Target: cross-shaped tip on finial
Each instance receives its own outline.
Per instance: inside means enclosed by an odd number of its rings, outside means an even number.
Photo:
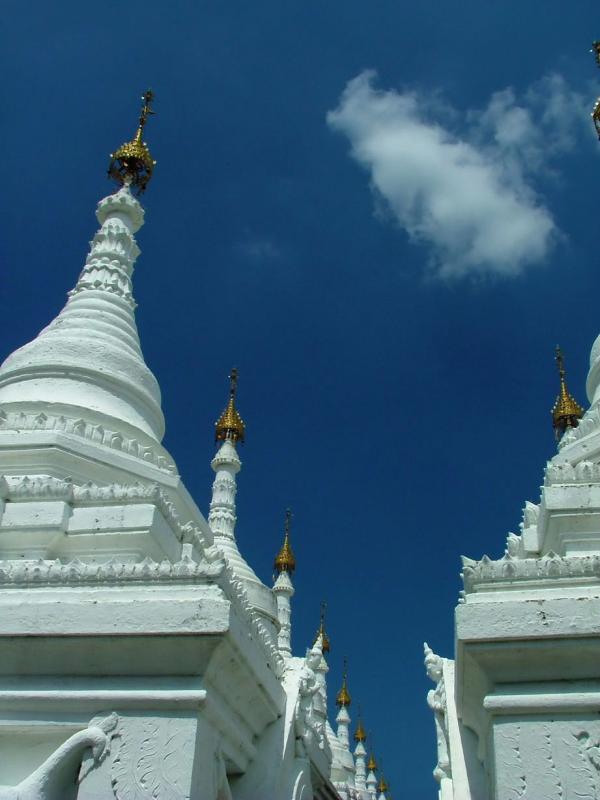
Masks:
[[[237,387],[238,377],[238,370],[234,367],[231,371],[229,376],[230,382],[230,393],[232,397],[235,396],[236,391]]]
[[[142,109],[140,119],[140,124],[143,128],[147,120],[148,116],[155,114],[155,112],[150,108],[155,96],[154,93],[150,88],[141,96],[144,103]]]
[[[559,345],[556,345],[555,352],[555,359],[558,367],[560,378],[564,377],[564,360],[563,356],[562,351]]]
[[[326,613],[327,606],[327,602],[323,600],[321,600],[320,605],[320,618],[322,623],[324,622]]]
[[[285,532],[286,536],[289,535],[291,524],[292,512],[290,508],[288,508],[287,510],[286,508],[285,525]]]

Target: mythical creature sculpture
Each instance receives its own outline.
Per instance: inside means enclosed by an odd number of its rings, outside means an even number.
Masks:
[[[103,761],[109,753],[112,734],[117,725],[118,717],[114,713],[107,717],[99,720],[93,720],[87,728],[74,734],[48,757],[35,771],[16,786],[0,786],[0,800],[75,800],[78,792],[78,785],[92,769]],[[82,764],[87,749],[91,751],[91,756]]]
[[[428,676],[436,685],[435,689],[428,690],[427,703],[434,713],[438,753],[438,762],[433,772],[435,779],[440,782],[445,778],[451,778],[451,765],[449,756],[446,696],[445,685],[443,675],[443,660],[431,650],[426,642],[424,646],[426,671]]]
[[[314,701],[319,688],[319,684],[315,672],[320,663],[322,656],[322,650],[316,642],[313,647],[307,651],[305,662],[300,671],[298,705],[297,705],[295,722],[296,728],[296,739],[302,751],[297,755],[306,755],[306,751],[315,739],[320,740],[320,734],[318,722],[314,713]]]

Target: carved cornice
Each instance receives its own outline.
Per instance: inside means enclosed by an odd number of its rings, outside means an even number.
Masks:
[[[227,565],[222,574],[219,584],[230,600],[234,600],[235,604],[240,610],[250,626],[256,638],[268,657],[268,664],[273,670],[277,677],[282,677],[285,666],[285,662],[265,625],[260,619],[250,602],[243,583],[237,579],[231,567]]]
[[[572,485],[573,484],[600,484],[600,465],[594,463],[589,461],[581,461],[575,465],[568,463],[562,463],[556,464],[551,462],[547,465],[544,482],[545,486],[560,484]]]
[[[548,580],[558,580],[562,583],[588,583],[592,580],[600,579],[600,555],[562,557],[553,552],[537,558],[518,558],[509,553],[498,560],[492,560],[485,554],[479,562],[462,556],[463,569],[462,576],[465,594],[488,589],[493,590],[518,586],[523,583],[530,585],[535,582],[544,582]]]
[[[185,555],[180,561],[174,563],[167,560],[157,562],[148,557],[138,563],[125,563],[114,559],[101,563],[86,563],[77,559],[64,563],[60,559],[29,561],[20,560],[0,561],[0,587],[17,587],[27,585],[51,585],[106,584],[167,582],[171,583],[202,582],[218,579],[224,569],[224,562],[220,561],[210,564],[205,561],[197,562]]]
[[[59,432],[77,436],[104,447],[126,453],[155,466],[172,474],[176,474],[176,467],[163,454],[159,454],[153,447],[140,443],[137,439],[124,436],[122,433],[106,428],[100,424],[93,424],[81,418],[68,417],[64,415],[49,415],[42,413],[7,412],[0,408],[0,431],[40,431]]]
[[[4,480],[7,486],[5,498],[12,502],[26,502],[34,500],[64,501],[71,504],[74,496],[74,488],[71,480],[61,480],[46,476],[25,476],[15,481],[7,482],[3,476],[0,480]]]
[[[559,451],[567,446],[596,431],[600,430],[600,408],[596,406],[587,411],[579,423],[577,427],[568,429],[558,443]]]

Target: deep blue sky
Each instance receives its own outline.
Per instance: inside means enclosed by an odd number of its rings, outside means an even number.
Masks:
[[[2,153],[0,256],[3,272],[1,357],[33,337],[54,316],[77,277],[96,225],[93,213],[97,200],[112,190],[105,177],[108,153],[134,133],[140,91],[151,85],[158,99],[146,136],[159,166],[143,201],[147,211],[135,281],[138,324],[146,359],[162,385],[168,447],[199,506],[206,511],[210,496],[213,423],[226,401],[228,371],[233,363],[240,369],[239,406],[249,428],[238,498],[240,547],[263,579],[269,580],[287,505],[294,510],[293,543],[298,562],[294,608],[294,648],[300,653],[313,637],[321,597],[329,601],[331,693],[339,686],[343,654],[348,656],[354,713],[359,702],[396,797],[434,798],[435,729],[426,702],[422,641],[448,657],[453,653],[453,611],[459,591],[460,554],[501,556],[507,530],[517,530],[523,502],[538,499],[544,462],[555,452],[549,414],[557,389],[552,347],[559,341],[565,350],[571,389],[582,402],[589,349],[600,328],[597,223],[598,154],[591,139],[554,162],[555,171],[535,183],[563,236],[547,258],[512,278],[438,280],[423,277],[429,248],[411,243],[401,227],[375,213],[368,175],[348,156],[349,142],[325,123],[347,82],[366,68],[377,69],[380,88],[438,93],[458,112],[485,107],[492,93],[512,85],[519,93],[549,72],[557,72],[593,102],[599,76],[587,51],[600,32],[600,20],[589,0],[567,5],[561,0],[432,2],[272,2],[31,2],[4,0],[0,38]]]

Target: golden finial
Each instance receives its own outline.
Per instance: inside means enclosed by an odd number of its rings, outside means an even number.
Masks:
[[[325,617],[327,605],[326,601],[321,601],[320,608],[320,623],[314,642],[316,643],[319,637],[321,637],[322,643],[322,650],[323,654],[330,652],[330,640],[325,628]]]
[[[348,659],[344,658],[344,666],[343,679],[342,686],[336,697],[336,705],[339,707],[347,707],[351,705],[351,697],[348,690],[347,683],[347,660]]]
[[[235,403],[235,398],[237,387],[238,373],[236,368],[233,368],[229,376],[230,382],[230,395],[228,403],[220,418],[215,424],[215,441],[222,441],[229,439],[235,443],[239,441],[243,443],[245,438],[245,425],[236,408]]]
[[[381,775],[378,785],[377,789],[379,793],[384,793],[388,791],[389,787],[389,786],[385,779],[383,775]]]
[[[591,115],[598,136],[600,139],[600,97],[595,104]],[[594,41],[592,44],[592,49],[590,52],[594,53],[597,65],[600,67],[600,41]]]
[[[149,116],[155,113],[150,106],[154,99],[154,94],[151,90],[147,90],[142,97],[143,105],[140,116],[138,129],[132,140],[124,144],[110,156],[111,160],[108,170],[108,175],[121,185],[137,187],[137,194],[143,193],[151,177],[156,161],[154,161],[146,144],[143,140],[143,131]]]
[[[292,513],[290,509],[286,509],[286,513],[284,542],[274,562],[274,567],[279,574],[284,571],[292,575],[296,567],[296,561],[289,542],[289,537]]]
[[[559,394],[552,409],[552,416],[556,439],[560,439],[567,429],[576,427],[584,413],[584,409],[580,406],[569,392],[566,385],[564,363],[562,352],[559,346],[556,346],[556,356],[555,356],[559,372],[560,380],[560,387]]]
[[[363,725],[361,715],[359,711],[359,716],[357,726],[353,737],[356,742],[365,742],[367,738],[367,735]]]
[[[367,764],[367,770],[369,771],[376,772],[378,769],[377,763],[373,753],[371,753]]]

